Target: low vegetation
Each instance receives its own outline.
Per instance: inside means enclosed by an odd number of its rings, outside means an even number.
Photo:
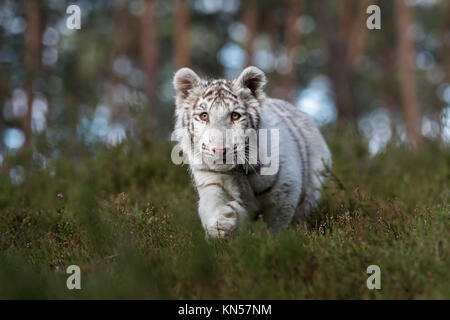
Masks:
[[[196,211],[197,196],[190,182],[186,167],[177,167],[170,162],[170,145],[142,140],[115,147],[94,146],[96,153],[86,150],[65,150],[58,153],[24,153],[5,156],[0,171],[0,298],[44,298],[71,299],[75,298],[216,299],[397,299],[450,298],[449,265],[450,236],[449,206],[450,150],[430,143],[419,153],[412,153],[402,144],[391,142],[384,151],[374,156],[368,155],[365,141],[346,130],[329,128],[326,133],[334,158],[332,175],[325,188],[320,206],[313,214],[307,226],[296,226],[276,236],[270,234],[262,221],[241,230],[237,236],[228,241],[206,242]],[[81,290],[68,290],[66,286],[66,268],[73,263],[81,267]],[[381,268],[381,290],[370,290],[366,287],[367,267],[374,264]]]

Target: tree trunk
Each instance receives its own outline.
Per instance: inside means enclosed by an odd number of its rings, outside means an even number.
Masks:
[[[158,73],[158,42],[156,28],[156,10],[157,0],[145,0],[143,13],[141,14],[140,21],[140,53],[143,72],[144,72],[144,91],[147,97],[148,111],[148,125],[151,132],[155,135],[156,131],[158,110],[157,81]]]
[[[130,39],[128,36],[129,31],[128,14],[128,0],[123,0],[115,4],[112,18],[114,26],[114,32],[116,36],[114,39],[114,45],[112,49],[112,53],[110,59],[110,71],[109,75],[110,83],[108,87],[109,92],[107,93],[111,110],[111,121],[114,123],[119,123],[127,125],[130,118],[129,111],[125,104],[125,101],[114,101],[113,97],[115,88],[123,81],[116,75],[113,69],[115,60],[121,56],[127,55]]]
[[[175,67],[178,69],[184,67],[189,67],[191,63],[190,58],[190,37],[189,26],[190,20],[189,5],[187,0],[174,0],[174,32],[173,43],[174,53]]]
[[[317,3],[318,19],[320,27],[326,46],[328,61],[328,68],[329,76],[331,80],[335,95],[335,99],[340,119],[346,121],[354,121],[357,115],[355,106],[353,101],[353,97],[351,89],[351,68],[348,59],[348,55],[346,42],[340,37],[339,32],[335,27],[330,24],[330,15],[328,7],[324,0],[318,0]]]
[[[438,87],[440,83],[450,83],[450,55],[448,54],[450,51],[450,35],[447,30],[450,30],[450,1],[445,1],[441,3],[442,9],[444,13],[444,20],[441,26],[439,34],[439,40],[441,45],[438,50],[436,59],[437,65],[437,69],[442,68],[443,74],[443,78],[439,84],[434,84],[432,88],[433,92],[437,92]],[[436,94],[433,94],[433,106],[434,120],[439,123],[439,135],[442,140],[442,133],[444,129],[444,123],[440,119],[442,110],[447,107],[446,103],[440,100]]]
[[[346,36],[347,43],[348,49],[348,59],[353,74],[357,71],[365,46],[365,41],[368,30],[366,25],[366,21],[367,17],[366,10],[369,5],[375,2],[372,0],[360,0],[356,1],[352,0],[354,4],[354,9],[357,10],[352,12],[351,17],[352,21],[350,30],[347,31],[349,32]]]
[[[416,87],[415,69],[413,60],[415,57],[415,47],[413,34],[411,32],[411,27],[413,24],[413,15],[412,8],[403,0],[395,0],[397,17],[397,55],[399,71],[401,97],[403,107],[409,142],[415,151],[420,148],[422,142],[421,129],[421,118],[420,109]]]
[[[25,117],[21,121],[21,126],[26,138],[26,146],[31,146],[32,124],[32,115],[33,93],[32,86],[34,78],[39,69],[41,60],[41,14],[39,2],[38,0],[27,0],[25,3],[25,14],[27,22],[27,26],[24,37],[25,39],[25,64],[26,74],[25,89],[27,96],[28,109]]]
[[[5,74],[5,73],[2,67],[0,67],[0,105],[4,105],[5,102],[9,94],[9,84],[6,79]],[[6,126],[3,112],[0,112],[0,132],[3,132],[6,128]],[[0,139],[0,150],[4,149],[3,139]]]
[[[254,52],[254,44],[257,32],[258,22],[258,8],[254,0],[247,0],[245,2],[242,14],[242,20],[247,28],[247,37],[245,45],[245,49],[247,54],[246,66],[253,65],[254,61],[253,62]]]

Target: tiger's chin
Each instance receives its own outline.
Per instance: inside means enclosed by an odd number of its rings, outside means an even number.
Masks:
[[[219,172],[225,172],[233,170],[236,166],[236,164],[226,164],[210,163],[212,164],[207,164],[207,166],[210,171]]]
[[[208,170],[216,172],[225,172],[233,170],[237,166],[236,163],[227,163],[216,159],[210,158],[203,158],[203,164]]]

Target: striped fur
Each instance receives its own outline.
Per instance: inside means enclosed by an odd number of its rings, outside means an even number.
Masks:
[[[200,198],[199,205],[199,214],[207,235],[215,237],[228,237],[240,222],[261,211],[270,228],[275,230],[286,227],[293,221],[304,221],[310,211],[316,207],[321,193],[321,188],[326,179],[326,166],[331,166],[331,155],[323,138],[316,126],[308,116],[287,102],[266,97],[263,89],[266,81],[264,73],[255,67],[248,67],[236,80],[205,80],[198,77],[192,70],[185,68],[179,70],[174,77],[174,85],[176,93],[175,129],[178,133],[176,137],[190,164],[190,170]],[[249,146],[244,143],[230,145],[228,141],[215,139],[214,132],[222,133],[226,130],[236,131],[250,129],[279,130],[280,141],[279,148],[279,171],[272,175],[263,175],[259,173],[264,164],[255,166],[247,173],[241,163],[218,164],[217,160],[237,150],[248,150]],[[264,150],[263,144],[258,144],[258,152],[270,154],[269,150]],[[236,113],[240,116],[235,120],[232,113]],[[211,152],[225,149],[224,153]]]

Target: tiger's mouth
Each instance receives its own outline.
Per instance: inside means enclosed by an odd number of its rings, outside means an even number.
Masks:
[[[227,155],[217,156],[214,154],[203,152],[202,157],[204,164],[206,164],[210,170],[217,171],[225,171],[233,169],[237,164],[236,158],[231,156],[231,160],[227,159]]]
[[[219,154],[213,152],[202,146],[202,158],[203,162],[210,170],[215,171],[221,171],[219,172],[228,171],[234,169],[239,164],[238,159],[239,149],[236,144],[232,149],[227,147],[227,151]]]

